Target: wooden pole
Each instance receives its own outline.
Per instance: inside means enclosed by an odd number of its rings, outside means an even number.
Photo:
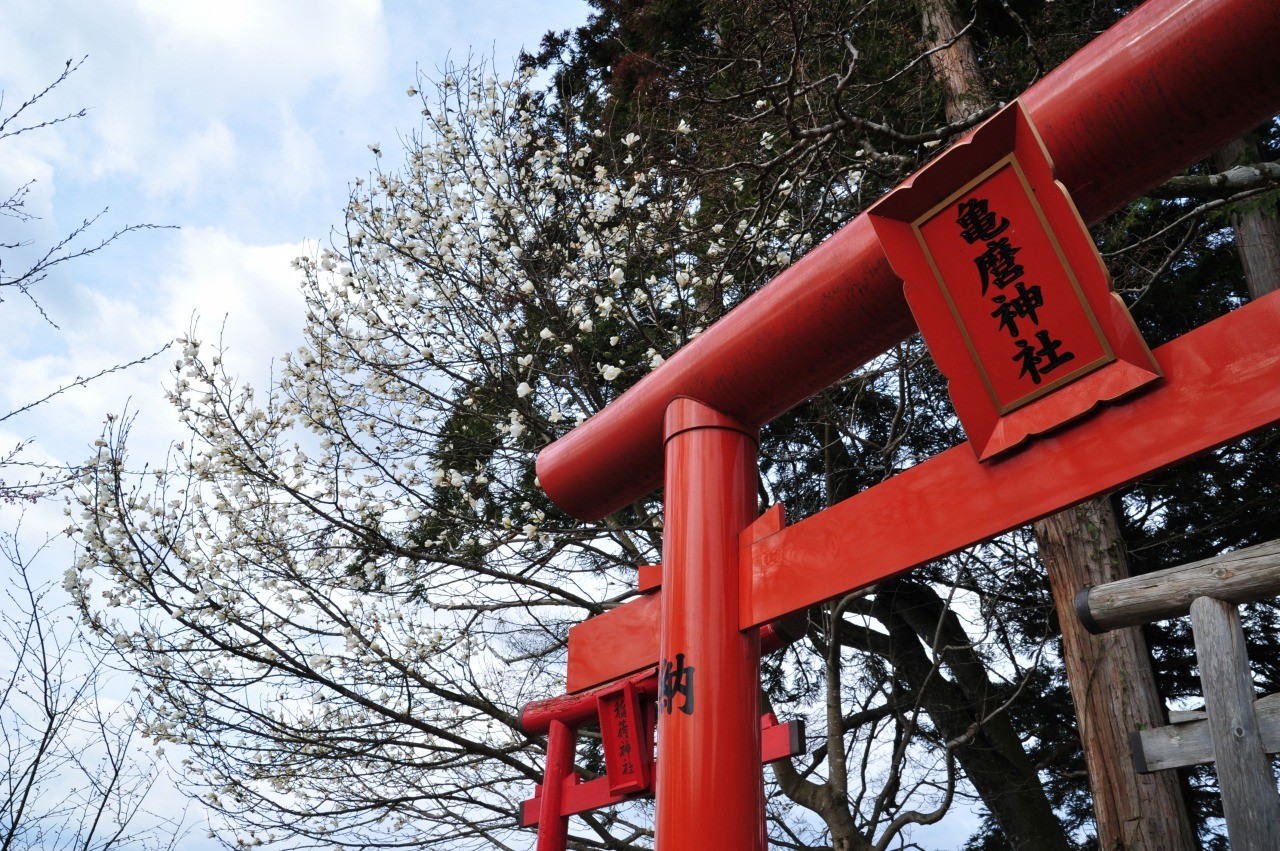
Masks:
[[[1238,612],[1234,604],[1200,596],[1190,606],[1194,637],[1227,829],[1233,851],[1274,851],[1280,847],[1280,801],[1269,759],[1263,749],[1254,707],[1255,693]]]
[[[1078,618],[1091,632],[1100,633],[1116,628],[1143,624],[1187,614],[1192,600],[1203,596],[1237,604],[1280,596],[1280,539],[1227,554],[1135,577],[1109,581],[1085,580],[1095,587],[1085,587],[1076,597],[1075,605]]]

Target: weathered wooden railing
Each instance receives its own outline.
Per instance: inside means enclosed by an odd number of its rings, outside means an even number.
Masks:
[[[1190,614],[1205,703],[1204,712],[1171,713],[1171,725],[1155,729],[1134,731],[1131,736],[1132,755],[1139,773],[1166,770],[1201,763],[1216,762],[1223,809],[1232,848],[1236,851],[1274,851],[1280,847],[1280,799],[1268,754],[1280,752],[1280,694],[1256,698],[1237,605],[1280,596],[1280,539],[1226,555],[1081,590],[1075,603],[1081,623],[1094,634]]]

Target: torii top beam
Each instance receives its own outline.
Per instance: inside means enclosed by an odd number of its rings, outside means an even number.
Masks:
[[[896,278],[865,214],[853,220],[596,415],[542,451],[536,461],[540,483],[552,500],[569,513],[587,521],[601,518],[658,488],[662,481],[663,414],[676,396],[691,396],[754,427],[770,421],[909,336],[915,326]],[[1020,97],[1055,165],[1056,178],[1067,187],[1086,222],[1096,221],[1226,142],[1272,117],[1280,103],[1280,74],[1275,73],[1275,49],[1280,40],[1280,3],[1251,0],[1148,0]]]

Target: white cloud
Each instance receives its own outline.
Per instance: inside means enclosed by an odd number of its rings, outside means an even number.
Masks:
[[[290,263],[307,249],[303,243],[252,246],[221,230],[204,228],[181,232],[171,270],[157,282],[165,300],[161,322],[182,331],[193,315],[200,316],[201,337],[213,343],[226,316],[225,344],[230,348],[226,363],[245,371],[254,371],[300,343],[304,303],[298,290],[300,275]]]
[[[36,91],[56,76],[66,58],[89,55],[89,62],[50,100],[64,112],[87,105],[90,117],[43,133],[48,157],[55,161],[62,179],[88,184],[116,180],[144,191],[153,205],[182,212],[186,207],[203,220],[210,200],[228,203],[247,188],[263,194],[279,189],[255,179],[264,173],[296,173],[296,165],[280,156],[323,147],[315,137],[345,120],[363,123],[373,103],[385,104],[397,90],[390,82],[388,26],[380,3],[369,0],[225,0],[216,4],[144,0],[115,0],[77,5],[75,15],[58,14],[55,4],[23,4],[6,14],[7,34],[0,34],[0,53],[7,57],[0,81],[12,96]],[[306,189],[294,176],[288,190]]]
[[[57,168],[59,190],[74,210],[108,207],[128,220],[229,227],[243,238],[278,240],[322,237],[341,214],[347,182],[373,164],[365,145],[378,138],[392,151],[394,138],[418,126],[417,108],[403,93],[419,65],[431,75],[450,55],[458,62],[495,52],[500,73],[511,67],[520,45],[535,46],[544,31],[583,22],[588,11],[582,0],[550,0],[539,5],[496,0],[420,3],[387,0],[223,0],[217,3],[165,0],[109,0],[72,4],[42,0],[10,0],[0,38],[0,85],[12,96],[36,92],[57,74],[66,58],[89,55],[88,63],[52,97],[49,112],[88,107],[89,117],[42,132],[41,156]]]
[[[194,132],[188,133],[168,143],[161,149],[155,150],[148,167],[139,174],[148,192],[153,195],[180,194],[191,200],[201,194],[204,181],[211,180],[225,181],[234,171],[237,165],[237,140],[231,130],[220,121],[215,121]]]
[[[212,346],[221,335],[229,370],[260,388],[268,384],[271,361],[301,342],[302,299],[297,289],[298,274],[289,264],[305,247],[299,244],[254,246],[213,228],[182,231],[158,260],[163,271],[156,277],[137,280],[133,298],[82,287],[74,294],[80,306],[58,334],[47,328],[44,352],[34,355],[0,339],[0,358],[10,365],[6,383],[0,386],[0,407],[8,411],[80,376],[145,355],[197,324],[199,337]],[[139,416],[135,430],[138,450],[155,461],[169,441],[179,437],[176,420],[162,394],[174,357],[166,354],[151,363],[100,379],[8,424],[13,433],[38,437],[41,452],[75,462],[86,455],[107,413],[120,413],[127,407]]]
[[[134,0],[137,22],[145,31],[147,44],[161,48],[157,59],[178,72],[178,81],[198,84],[230,105],[242,104],[246,96],[286,101],[297,99],[322,82],[340,101],[376,94],[387,62],[386,26],[381,3],[374,0],[224,0],[216,4],[175,3],[170,0]]]

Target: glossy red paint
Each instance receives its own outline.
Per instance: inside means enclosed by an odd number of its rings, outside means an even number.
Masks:
[[[659,635],[661,628],[661,589],[655,589],[648,595],[628,602],[599,616],[587,620],[570,628],[567,679],[567,691],[572,693],[582,692],[653,667],[659,661]],[[767,656],[803,636],[806,625],[804,616],[793,616],[761,626],[759,632],[761,653]]]
[[[566,690],[571,693],[593,688],[618,678],[656,665],[658,661],[658,643],[662,620],[662,590],[633,600],[570,628],[568,640],[568,664]]]
[[[680,398],[671,403],[665,416],[666,458],[661,637],[660,645],[655,845],[663,851],[703,851],[710,848],[761,851],[764,824],[759,688],[759,646],[757,633],[738,629],[739,536],[756,516],[756,436],[754,430],[693,399]]]
[[[661,622],[661,591],[628,602],[600,616],[588,620],[570,628],[567,690],[571,695],[583,693],[630,675],[641,676],[658,663]],[[807,623],[803,613],[794,613],[789,616],[763,625],[758,629],[761,655],[769,655],[803,636]],[[599,647],[614,648],[615,652],[602,652]],[[545,701],[538,701],[528,706],[539,706]],[[749,591],[740,591],[740,597]]]
[[[1019,103],[1015,101],[867,210],[894,271],[903,277],[905,295],[928,348],[948,382],[949,392],[969,442],[981,460],[992,458],[1084,414],[1100,404],[1117,400],[1160,378],[1154,360],[1122,301],[1112,292],[1110,276],[1071,199],[1057,182],[1035,129]]]
[[[616,687],[619,681],[613,681],[576,694],[568,694],[531,702],[522,709],[519,721],[522,730],[532,736],[547,734],[552,721],[560,721],[574,728],[596,721],[598,712],[598,697]],[[649,702],[657,697],[657,671],[656,662],[647,670],[627,677],[625,681],[631,684],[640,698]]]
[[[597,698],[597,716],[599,723],[606,768],[606,774],[611,794],[630,794],[650,788],[654,746],[651,725],[655,718],[650,700],[641,701],[640,694],[632,683],[624,681],[600,693]]]
[[[572,775],[576,736],[576,730],[560,721],[552,721],[549,728],[547,752],[539,811],[539,826],[536,847],[536,851],[565,851],[567,844],[568,816],[563,814],[565,788]]]
[[[594,521],[653,491],[662,482],[662,415],[673,398],[687,394],[754,427],[766,423],[907,337],[915,328],[902,294],[901,283],[891,270],[866,215],[858,217],[679,352],[612,404],[542,452],[538,460],[538,478],[551,499],[572,515]],[[1052,158],[1058,179],[1067,187],[1086,222],[1094,221],[1233,138],[1271,117],[1280,106],[1280,75],[1274,71],[1275,46],[1280,37],[1280,3],[1257,0],[1149,0],[1020,97]]]
[[[745,597],[740,626],[744,629],[878,581],[963,548],[1176,463],[1280,420],[1280,293],[1273,293],[1154,350],[1166,380],[1122,405],[1103,409],[1092,416],[1003,459],[981,464],[968,446],[957,446],[847,500],[754,543],[743,555],[741,583],[752,592]]]
[[[561,801],[561,815],[566,817],[630,800],[652,797],[653,787],[634,793],[620,793],[613,791],[607,776],[585,781],[575,772],[563,781],[563,793]],[[760,763],[765,764],[803,754],[805,750],[805,732],[803,723],[796,720],[781,722],[770,712],[760,719],[762,753]],[[520,817],[522,826],[531,827],[538,825],[543,811],[542,804],[543,784],[536,787],[534,797],[523,801]]]

